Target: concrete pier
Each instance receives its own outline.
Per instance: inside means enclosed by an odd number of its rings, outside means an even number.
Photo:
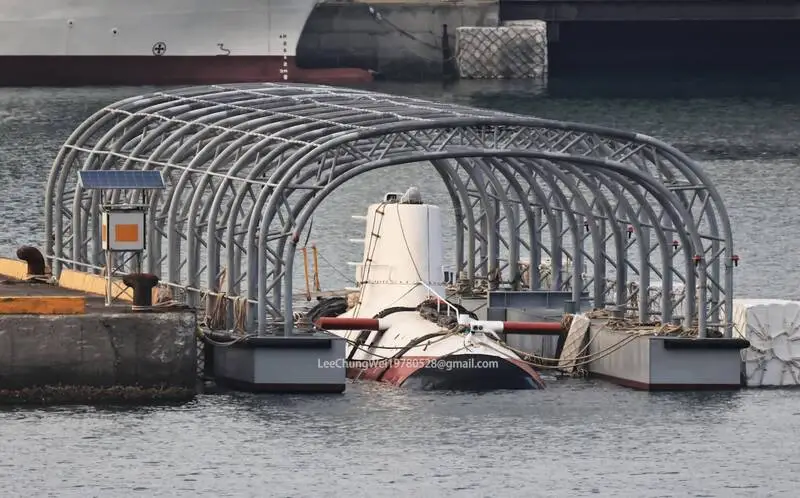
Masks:
[[[0,403],[33,403],[140,402],[191,399],[197,393],[196,320],[194,311],[186,309],[155,309],[149,312],[132,312],[128,304],[115,304],[106,308],[102,297],[62,288],[50,283],[15,280],[12,275],[0,275]]]

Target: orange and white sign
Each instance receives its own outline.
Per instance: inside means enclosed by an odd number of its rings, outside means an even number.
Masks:
[[[130,211],[114,211],[102,213],[102,226],[101,230],[102,246],[104,250],[119,251],[137,251],[145,249],[145,213],[141,211],[128,210]]]

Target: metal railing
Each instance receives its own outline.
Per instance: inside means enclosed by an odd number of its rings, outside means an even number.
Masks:
[[[454,312],[456,319],[460,321],[460,313],[458,309],[453,304],[448,301],[429,285],[422,281],[418,281],[417,283],[425,288],[432,295],[437,298],[437,312],[441,313],[441,306],[443,302],[447,308],[447,316],[450,316],[450,309]]]

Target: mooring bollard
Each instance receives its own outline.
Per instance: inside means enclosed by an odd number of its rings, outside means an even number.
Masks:
[[[153,274],[147,273],[132,273],[123,277],[123,283],[133,289],[133,300],[132,311],[144,311],[152,309],[152,290],[159,282],[159,277]]]
[[[46,272],[45,260],[41,252],[37,248],[30,246],[22,246],[16,251],[17,258],[27,263],[27,272],[28,276],[44,276]]]

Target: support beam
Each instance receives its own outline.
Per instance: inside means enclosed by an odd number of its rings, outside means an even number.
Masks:
[[[520,286],[520,263],[527,264],[528,288],[571,292],[577,300],[588,292],[596,306],[611,305],[645,322],[679,318],[687,325],[718,329],[731,337],[734,254],[729,216],[714,186],[697,163],[666,143],[643,135],[577,123],[563,122],[353,89],[291,84],[251,84],[199,87],[155,92],[119,101],[90,116],[66,141],[53,165],[46,192],[46,257],[55,275],[75,280],[73,272],[102,279],[97,225],[100,196],[73,184],[77,169],[161,170],[169,189],[148,201],[153,218],[147,229],[148,249],[143,266],[173,292],[173,299],[197,305],[214,296],[207,309],[224,308],[225,326],[266,336],[278,327],[291,334],[293,260],[296,247],[304,244],[322,201],[336,188],[370,170],[422,162],[431,165],[428,188],[442,194],[453,206],[456,229],[453,266],[472,283],[489,278],[504,287]],[[133,189],[114,193],[114,202],[139,202],[142,192]],[[122,273],[139,271],[121,255]],[[342,206],[349,212],[366,206]]]

